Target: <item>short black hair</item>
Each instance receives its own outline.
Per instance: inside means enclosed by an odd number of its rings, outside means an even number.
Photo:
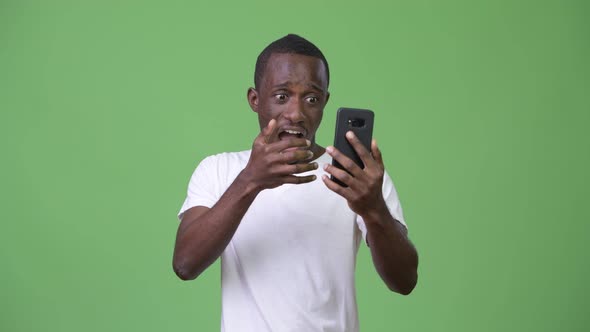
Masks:
[[[318,58],[323,62],[326,70],[327,82],[329,86],[329,69],[327,61],[322,52],[311,42],[295,34],[289,34],[269,44],[260,54],[257,59],[254,76],[254,82],[257,89],[260,85],[268,61],[272,54],[296,54],[310,56]]]

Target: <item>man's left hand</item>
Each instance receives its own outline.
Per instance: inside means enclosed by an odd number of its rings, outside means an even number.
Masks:
[[[346,199],[350,208],[359,215],[364,217],[373,212],[383,211],[386,207],[382,192],[382,187],[384,172],[384,166],[381,153],[375,140],[372,140],[370,153],[351,130],[346,135],[347,140],[349,141],[364,164],[364,169],[360,168],[355,162],[346,156],[339,150],[332,146],[326,148],[327,153],[341,164],[345,170],[340,169],[332,165],[326,164],[324,168],[326,172],[330,174],[348,186],[349,187],[343,187],[333,181],[326,175],[322,176],[323,181],[328,188]]]

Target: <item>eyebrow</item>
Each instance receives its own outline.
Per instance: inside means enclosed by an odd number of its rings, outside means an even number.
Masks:
[[[272,88],[275,89],[281,89],[288,88],[291,83],[290,81],[286,81],[288,82],[281,83],[273,86]],[[325,90],[318,85],[314,83],[310,83],[312,84],[307,85],[314,89],[323,92],[321,93],[325,93]]]

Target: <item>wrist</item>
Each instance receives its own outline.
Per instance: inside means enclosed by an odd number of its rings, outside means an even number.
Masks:
[[[234,182],[237,186],[242,194],[242,195],[247,197],[250,196],[256,197],[263,189],[262,187],[253,180],[253,176],[246,168],[239,173]]]
[[[388,222],[392,217],[387,206],[385,202],[381,200],[381,201],[371,208],[367,209],[367,211],[361,215],[365,223],[374,223],[379,224],[384,222]]]

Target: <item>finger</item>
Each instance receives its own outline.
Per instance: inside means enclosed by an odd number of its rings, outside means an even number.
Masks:
[[[329,164],[325,164],[324,167],[324,171],[325,171],[343,183],[347,186],[353,189],[356,187],[355,178],[352,176],[347,172],[339,168]]]
[[[299,176],[289,175],[291,176],[286,176],[282,179],[284,183],[295,184],[301,184],[308,183],[313,181],[317,179],[316,175],[303,176]]]
[[[368,150],[358,138],[353,131],[349,131],[346,133],[346,137],[353,147],[363,162],[366,167],[372,167],[375,161]]]
[[[267,140],[268,138],[272,133],[278,127],[275,119],[271,119],[267,125],[263,128],[257,136],[254,141],[254,145],[259,145],[268,144]]]
[[[278,129],[277,121],[275,119],[271,119],[265,128],[263,136],[264,136],[264,143],[267,144],[271,143],[276,136]]]
[[[315,170],[318,168],[318,164],[315,162],[311,163],[296,164],[288,165],[284,165],[277,168],[276,169],[277,174],[284,175],[289,175],[298,174],[306,172]]]
[[[362,177],[363,173],[362,169],[353,161],[341,152],[336,148],[332,146],[328,146],[325,151],[335,160],[346,170],[355,177]]]
[[[269,146],[269,150],[273,152],[279,152],[289,148],[295,147],[299,147],[304,148],[308,147],[312,144],[309,140],[302,138],[291,138],[287,139],[281,140],[274,142]]]
[[[340,186],[340,185],[333,181],[327,176],[323,174],[322,179],[322,180],[327,187],[332,191],[346,199],[349,200],[351,193],[350,189],[345,187]]]
[[[314,155],[312,151],[308,150],[295,150],[291,151],[288,151],[278,154],[279,161],[280,163],[289,164],[300,162],[301,162],[312,159]]]
[[[374,138],[372,141],[371,148],[373,157],[378,164],[382,167],[384,165],[381,152],[377,144],[377,142]]]

